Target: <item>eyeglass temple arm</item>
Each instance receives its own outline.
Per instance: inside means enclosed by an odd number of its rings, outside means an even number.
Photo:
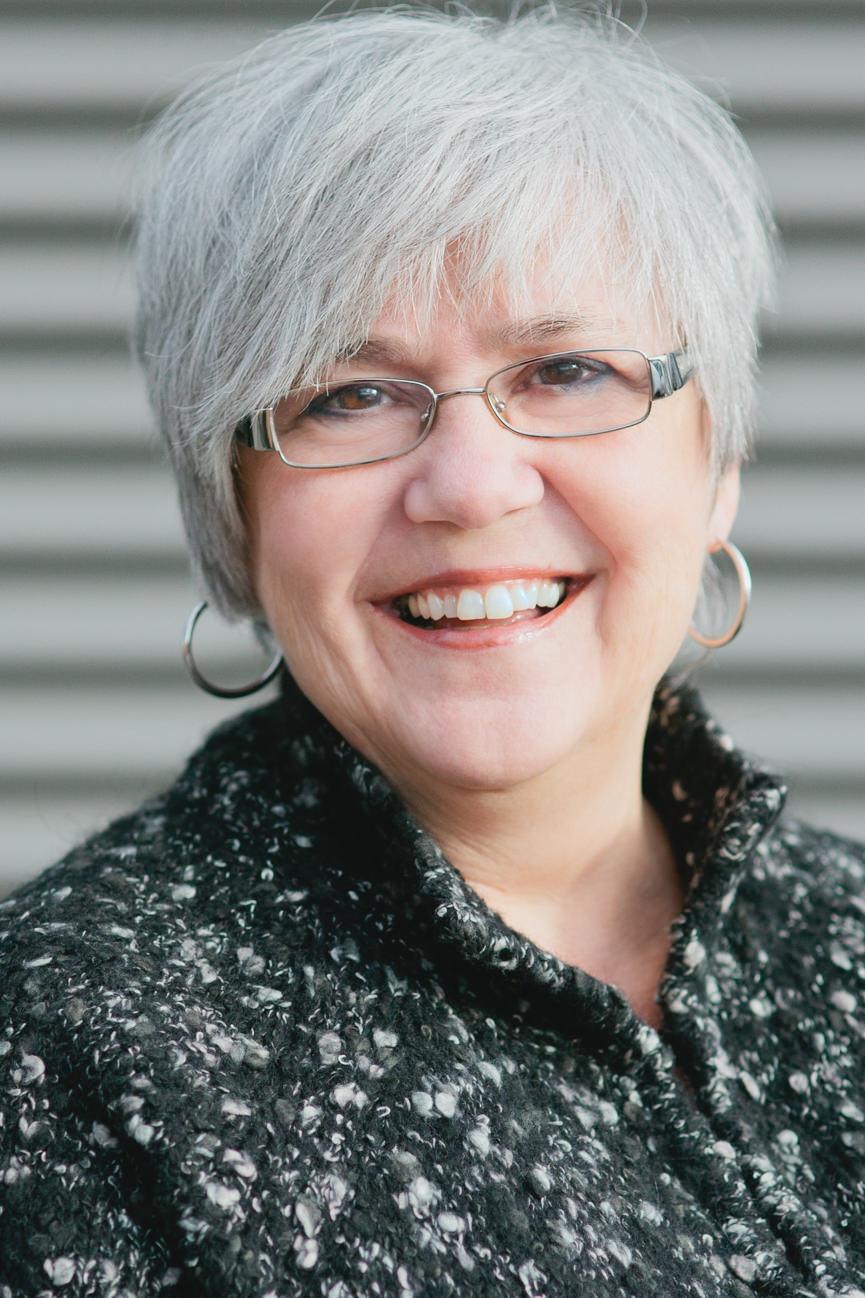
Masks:
[[[242,445],[258,450],[275,450],[270,430],[267,410],[259,410],[246,417],[236,426],[234,436],[236,441]]]
[[[683,348],[660,356],[648,358],[652,380],[652,399],[660,399],[666,397],[682,388],[694,372],[694,368],[690,363],[687,348]]]

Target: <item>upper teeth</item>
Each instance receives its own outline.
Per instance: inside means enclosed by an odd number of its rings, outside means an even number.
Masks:
[[[484,588],[463,587],[458,590],[439,593],[432,590],[412,593],[405,598],[412,617],[436,621],[446,617],[465,621],[489,619],[494,620],[510,618],[514,613],[540,607],[551,608],[556,606],[564,596],[566,585],[565,581],[541,579],[494,585]]]

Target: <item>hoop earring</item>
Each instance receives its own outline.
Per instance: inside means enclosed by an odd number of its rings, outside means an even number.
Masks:
[[[733,564],[739,582],[739,603],[733,623],[725,633],[717,637],[705,636],[692,626],[688,627],[688,633],[697,643],[708,648],[724,647],[734,639],[741,629],[750,605],[752,589],[752,581],[749,567],[741,551],[731,542],[722,540],[718,542],[715,552],[719,549],[724,550]]]
[[[187,670],[194,683],[204,691],[216,697],[230,699],[241,698],[254,694],[268,684],[277,674],[283,663],[283,653],[278,652],[262,676],[246,686],[236,687],[225,687],[214,684],[202,674],[195,663],[192,648],[193,635],[200,616],[209,606],[208,601],[204,600],[198,603],[191,612],[186,625],[182,646],[182,657]]]

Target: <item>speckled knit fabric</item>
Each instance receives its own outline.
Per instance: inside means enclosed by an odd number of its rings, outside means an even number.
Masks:
[[[647,743],[646,791],[666,823],[689,889],[662,992],[666,1026],[661,1036],[634,1016],[620,993],[547,955],[507,927],[470,891],[379,776],[306,704],[289,696],[218,731],[170,791],[110,828],[0,907],[0,1106],[0,1294],[5,1298],[43,1295],[236,1296],[574,1298],[860,1295],[865,1287],[865,878],[863,848],[777,820],[783,795],[776,781],[747,762],[703,716],[692,694],[659,694]]]

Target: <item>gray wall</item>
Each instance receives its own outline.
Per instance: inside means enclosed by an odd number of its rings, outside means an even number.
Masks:
[[[124,338],[131,298],[124,229],[130,145],[136,130],[195,69],[308,12],[296,3],[30,1],[0,9],[0,618],[0,889],[28,876],[91,828],[163,783],[202,735],[232,709],[198,694],[185,679],[176,651],[191,596],[175,504]],[[796,810],[865,838],[865,276],[865,13],[864,3],[808,3],[804,0],[650,0],[649,34],[667,56],[729,95],[773,190],[787,246],[780,313],[768,326],[764,368],[762,452],[747,476],[737,540],[752,561],[756,591],[746,633],[702,674],[705,692],[740,740],[790,773]],[[232,643],[213,643],[212,670],[247,670],[252,650]]]

